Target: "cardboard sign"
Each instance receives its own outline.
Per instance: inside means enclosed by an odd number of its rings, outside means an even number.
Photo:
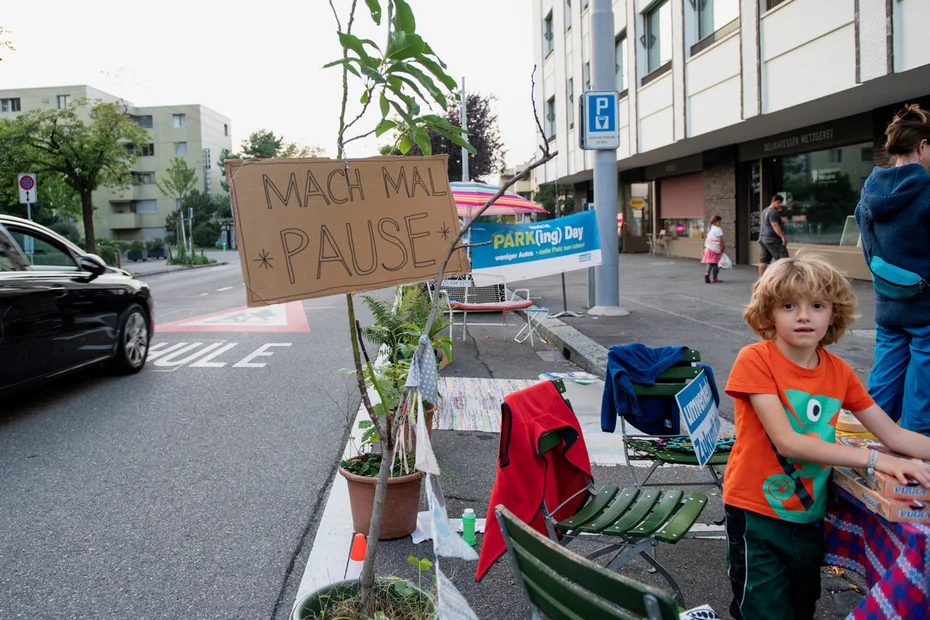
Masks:
[[[475,283],[480,286],[498,283],[502,280],[510,282],[533,278],[601,265],[602,261],[595,211],[585,211],[556,219],[525,224],[503,224],[475,223],[471,229],[473,276]]]
[[[716,448],[719,437],[720,422],[717,406],[706,374],[703,370],[698,376],[678,393],[675,397],[685,421],[700,466],[704,466],[713,454]]]
[[[459,233],[459,222],[446,171],[445,155],[429,157],[380,157],[345,161],[321,158],[305,159],[231,160],[225,162],[248,305],[253,307],[309,298],[376,289],[435,278],[450,241]],[[446,275],[461,275],[470,271],[465,251],[455,251],[447,264]]]

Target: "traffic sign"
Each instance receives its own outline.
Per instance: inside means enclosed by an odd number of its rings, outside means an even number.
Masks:
[[[583,128],[582,148],[589,150],[595,149],[606,150],[617,149],[619,145],[619,134],[618,107],[619,93],[615,91],[585,91],[582,98]]]
[[[19,202],[22,204],[32,204],[36,202],[37,187],[36,186],[36,175],[33,173],[24,173],[18,175],[17,182],[19,193]]]

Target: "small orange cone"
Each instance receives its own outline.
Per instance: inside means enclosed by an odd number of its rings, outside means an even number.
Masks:
[[[345,574],[345,579],[356,579],[360,578],[363,564],[367,549],[367,543],[364,533],[356,533],[354,536],[350,554]]]

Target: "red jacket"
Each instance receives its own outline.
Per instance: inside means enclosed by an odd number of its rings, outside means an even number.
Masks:
[[[551,381],[545,381],[509,395],[502,406],[501,435],[497,472],[489,503],[483,542],[475,580],[479,581],[506,549],[494,511],[498,504],[504,505],[519,518],[545,535],[546,529],[541,510],[543,501],[551,511],[573,494],[587,487],[592,479],[589,458],[578,420]],[[539,439],[545,432],[559,430],[563,440],[562,446],[540,456],[538,448]],[[577,511],[587,498],[588,494],[583,493],[555,514],[557,521],[567,518]]]

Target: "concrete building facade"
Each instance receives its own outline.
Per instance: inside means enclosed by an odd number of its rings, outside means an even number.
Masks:
[[[197,172],[197,189],[206,193],[222,192],[221,184],[222,176],[216,162],[223,148],[231,149],[231,123],[230,119],[202,105],[186,105],[142,107],[86,85],[0,90],[0,116],[12,116],[35,109],[61,108],[80,99],[122,103],[136,123],[148,131],[151,141],[136,152],[137,160],[132,170],[133,184],[125,188],[100,188],[94,194],[96,232],[98,236],[122,240],[165,238],[165,219],[176,207],[175,200],[162,194],[155,183],[169,168],[172,157],[183,157]]]
[[[646,251],[650,236],[664,234],[671,255],[699,257],[703,242],[702,235],[711,216],[721,214],[729,246],[740,263],[757,263],[759,215],[776,192],[788,199],[785,216],[790,252],[817,251],[855,277],[869,278],[858,244],[859,236],[852,216],[861,187],[873,166],[888,163],[882,148],[885,126],[906,101],[930,105],[930,49],[923,35],[930,27],[930,3],[925,0],[615,0],[614,87],[620,92],[618,168],[619,189],[617,210],[624,223],[620,251]],[[577,203],[592,202],[592,153],[579,149],[578,101],[591,86],[590,0],[532,0],[536,56],[543,78],[535,98],[550,145],[560,156],[537,171],[538,183],[574,184]]]

